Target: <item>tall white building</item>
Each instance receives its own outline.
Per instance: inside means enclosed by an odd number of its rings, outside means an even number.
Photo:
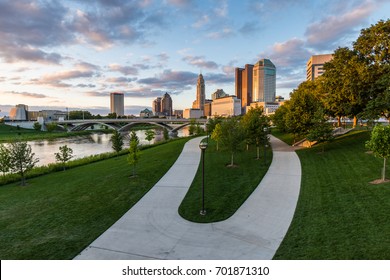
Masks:
[[[114,93],[110,93],[110,109],[111,113],[116,113],[117,116],[124,116],[124,94],[122,93],[112,92]]]
[[[276,68],[274,64],[268,59],[262,59],[255,64],[253,68],[253,91],[252,102],[274,102],[276,94]]]

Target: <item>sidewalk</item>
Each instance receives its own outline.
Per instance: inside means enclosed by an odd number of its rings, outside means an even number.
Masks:
[[[234,215],[225,221],[207,224],[192,223],[181,218],[178,213],[178,208],[194,178],[200,159],[200,150],[198,146],[201,138],[191,139],[186,145],[176,162],[160,181],[133,207],[112,226],[77,256],[75,260],[88,259],[132,259],[136,260],[149,259],[271,259],[275,253],[286,233],[293,217],[300,189],[301,171],[300,161],[293,149],[278,139],[271,137],[271,143],[273,150],[273,161],[267,173],[258,187]]]

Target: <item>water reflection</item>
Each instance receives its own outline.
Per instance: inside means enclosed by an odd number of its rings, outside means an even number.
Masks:
[[[111,134],[96,133],[91,135],[57,139],[51,140],[46,140],[30,141],[27,143],[31,145],[32,150],[39,159],[38,165],[46,165],[55,162],[55,153],[59,152],[59,147],[66,145],[73,149],[74,160],[75,159],[97,154],[113,151],[111,141],[110,143]],[[140,141],[140,145],[146,145],[150,143],[145,138],[145,130],[137,130],[136,133]],[[163,131],[160,129],[155,129],[155,137],[151,142],[151,144],[163,140]],[[186,127],[178,131],[178,137],[188,136],[188,128]],[[124,148],[129,148],[129,133],[124,139]]]

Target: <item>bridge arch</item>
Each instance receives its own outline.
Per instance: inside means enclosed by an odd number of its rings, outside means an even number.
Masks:
[[[105,125],[114,130],[118,130],[121,128],[117,125],[104,122],[94,121],[90,121],[85,123],[79,124],[71,128],[70,131],[80,131],[85,130],[89,127],[96,124],[103,125]]]
[[[117,130],[120,132],[123,132],[129,130],[129,128],[135,125],[140,124],[150,124],[159,126],[163,128],[167,128],[169,130],[167,131],[172,131],[173,129],[172,127],[164,123],[152,122],[144,121],[146,122],[134,122],[127,124]]]

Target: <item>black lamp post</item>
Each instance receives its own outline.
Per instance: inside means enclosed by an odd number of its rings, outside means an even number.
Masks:
[[[267,142],[267,138],[268,128],[266,127],[265,126],[263,130],[264,130],[265,137],[264,138],[264,165],[266,165],[266,148],[268,147]]]
[[[206,215],[206,211],[204,206],[205,196],[204,185],[205,187],[205,179],[204,181],[205,176],[204,165],[205,151],[207,148],[208,144],[205,142],[201,142],[199,145],[200,150],[201,148],[202,154],[202,208],[200,212],[200,215]]]

